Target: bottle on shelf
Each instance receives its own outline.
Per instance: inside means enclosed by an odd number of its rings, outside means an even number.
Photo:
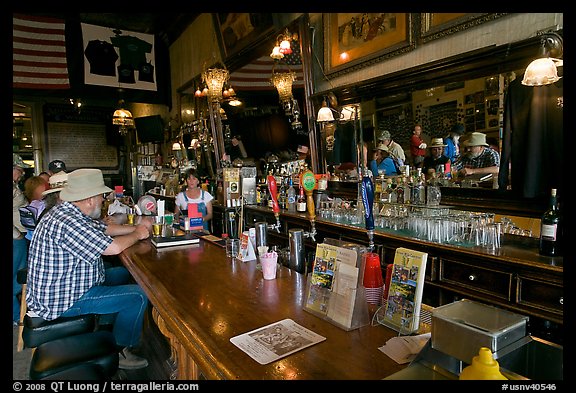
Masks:
[[[289,212],[296,212],[296,191],[293,186],[293,180],[291,176],[289,178],[289,187],[287,191],[287,208]]]
[[[539,254],[547,256],[557,256],[561,255],[561,243],[562,231],[561,214],[558,207],[557,196],[557,189],[552,189],[548,209],[541,218],[541,226],[539,246]]]
[[[287,188],[285,184],[285,180],[281,178],[280,177],[279,185],[280,183],[280,187],[278,195],[278,202],[280,209],[285,210],[287,207]]]

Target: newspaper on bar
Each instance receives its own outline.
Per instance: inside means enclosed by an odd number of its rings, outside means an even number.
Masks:
[[[231,338],[230,341],[256,361],[262,365],[270,363],[325,340],[326,338],[321,336],[289,319],[285,319],[280,321]]]

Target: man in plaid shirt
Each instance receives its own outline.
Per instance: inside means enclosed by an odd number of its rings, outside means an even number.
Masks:
[[[498,152],[490,148],[486,140],[486,135],[479,132],[472,132],[463,144],[466,149],[466,153],[462,155],[454,164],[460,175],[467,176],[475,174],[492,174],[497,175],[499,171],[500,160],[500,156]]]
[[[53,207],[40,221],[35,229],[29,249],[26,299],[29,316],[52,320],[61,316],[68,317],[86,314],[116,314],[113,330],[117,345],[123,348],[119,355],[119,367],[125,369],[136,369],[148,366],[147,360],[132,353],[131,348],[139,343],[142,330],[143,319],[148,302],[146,295],[138,285],[129,283],[129,272],[122,266],[105,269],[102,255],[116,255],[141,240],[149,237],[151,223],[143,220],[136,226],[108,224],[99,219],[105,195],[113,191],[104,184],[102,172],[98,169],[79,169],[68,174],[68,183],[60,192],[61,203]]]

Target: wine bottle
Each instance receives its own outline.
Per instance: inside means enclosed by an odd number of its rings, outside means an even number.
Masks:
[[[561,225],[560,213],[557,202],[557,190],[552,188],[548,210],[543,215],[541,218],[541,226],[539,246],[539,254],[547,256],[559,256],[561,251],[560,245],[561,231],[560,225]]]
[[[291,176],[289,179],[289,187],[287,193],[287,207],[289,212],[295,212],[296,210],[296,192],[293,186],[293,181]]]

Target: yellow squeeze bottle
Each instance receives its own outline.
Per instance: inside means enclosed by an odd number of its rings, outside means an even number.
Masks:
[[[508,380],[500,371],[498,362],[493,359],[493,355],[490,349],[485,347],[481,347],[478,355],[473,357],[472,364],[463,369],[459,377],[460,380]]]

